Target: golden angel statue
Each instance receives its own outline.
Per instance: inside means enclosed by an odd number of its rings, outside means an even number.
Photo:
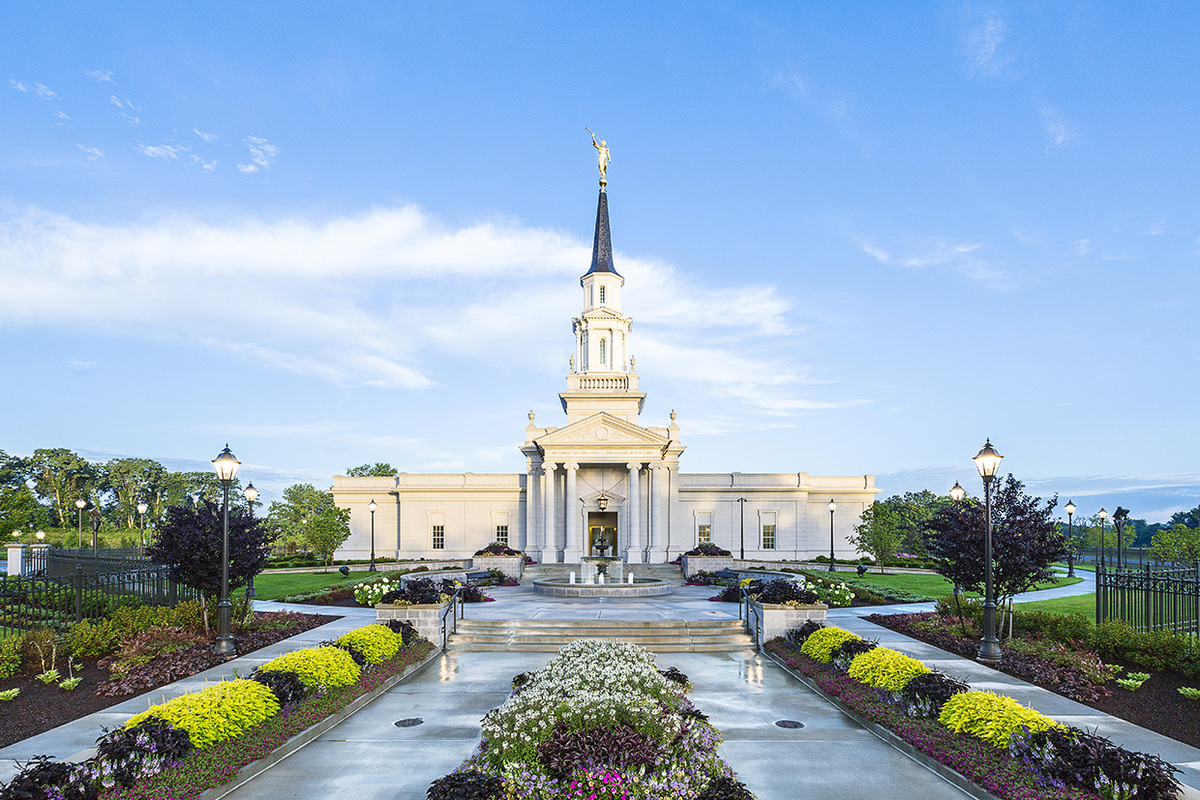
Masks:
[[[611,159],[610,151],[606,144],[606,140],[601,139],[598,142],[595,134],[585,125],[585,129],[591,134],[594,146],[598,152],[598,163],[602,185],[606,183],[606,175],[607,167]]]

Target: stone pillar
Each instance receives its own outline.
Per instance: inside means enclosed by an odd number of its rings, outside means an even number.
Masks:
[[[554,473],[558,466],[555,462],[543,463],[542,486],[543,509],[542,546],[542,563],[556,563],[558,559],[555,525],[556,515],[554,506],[555,484]]]
[[[536,508],[535,487],[538,482],[536,469],[530,458],[527,462],[525,505],[525,523],[522,530],[518,548],[535,559],[540,560],[540,548],[537,547]]]
[[[563,554],[563,563],[573,564],[581,561],[582,554],[579,544],[579,520],[580,512],[577,494],[577,472],[579,465],[573,462],[569,462],[564,465],[566,472],[565,511],[565,544]]]
[[[7,576],[19,576],[23,574],[24,570],[24,555],[25,545],[21,543],[11,543],[6,545],[7,555]]]
[[[647,561],[651,563],[665,563],[664,526],[664,495],[663,490],[664,468],[663,464],[652,464],[650,471],[650,537]]]
[[[632,564],[638,564],[644,561],[641,539],[640,523],[641,519],[640,476],[641,462],[630,462],[626,465],[629,470],[628,512],[629,516],[629,540],[625,555],[625,562]]]
[[[668,469],[669,486],[668,500],[666,556],[669,561],[673,554],[677,555],[691,548],[690,525],[687,530],[684,529],[679,494],[679,481],[678,464],[673,464]]]

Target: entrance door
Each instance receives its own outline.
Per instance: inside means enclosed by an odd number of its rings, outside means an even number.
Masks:
[[[587,554],[592,556],[600,555],[595,548],[597,543],[604,541],[609,545],[606,554],[610,556],[617,556],[617,512],[588,512],[588,529]]]

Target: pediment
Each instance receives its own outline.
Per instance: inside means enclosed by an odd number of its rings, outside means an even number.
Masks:
[[[627,319],[625,316],[609,308],[603,307],[598,307],[584,312],[583,317],[591,321],[602,320],[623,321]]]
[[[651,430],[638,426],[604,412],[600,412],[587,418],[539,437],[535,440],[538,445],[544,447],[549,446],[560,447],[564,445],[615,446],[642,445],[652,445],[660,448],[668,443],[668,438]]]

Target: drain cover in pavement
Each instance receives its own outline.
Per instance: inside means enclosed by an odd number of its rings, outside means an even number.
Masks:
[[[423,723],[423,719],[418,717],[409,718],[398,720],[393,724],[397,727],[404,728],[417,726]]]
[[[779,720],[775,722],[776,726],[787,729],[798,729],[804,727],[804,723],[794,720]]]

